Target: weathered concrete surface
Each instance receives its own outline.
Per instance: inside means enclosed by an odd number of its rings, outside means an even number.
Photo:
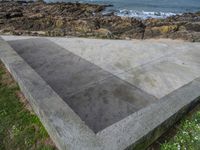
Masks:
[[[139,41],[135,40],[131,41],[122,41],[104,40],[76,39],[54,38],[49,39],[58,44],[72,52],[99,66],[105,70],[134,85],[137,87],[158,98],[161,98],[191,81],[199,76],[200,72],[199,62],[198,55],[199,57],[200,43],[192,43],[179,41],[165,40],[151,40]],[[192,63],[195,65],[190,65]]]
[[[59,149],[65,150],[72,149],[103,150],[101,142],[96,139],[96,136],[84,123],[73,111],[51,88],[17,53],[4,41],[0,37],[0,58],[7,68],[17,81],[22,91],[25,95],[29,101],[33,108],[35,112],[39,117],[45,127],[53,140]]]
[[[155,98],[146,94],[140,90],[117,78],[112,74],[76,55],[46,39],[29,39],[27,40],[22,40],[10,41],[9,43],[16,51],[38,74],[53,88],[55,92],[59,94],[64,101],[73,109],[90,128],[97,132],[129,115],[146,106],[155,100]]]
[[[163,133],[170,126],[194,105],[199,101],[200,92],[200,43],[192,43],[180,41],[165,40],[125,41],[104,40],[75,38],[46,38],[3,36],[13,48],[9,53],[5,55],[4,48],[6,44],[0,45],[0,57],[7,66],[8,70],[14,64],[13,60],[18,59],[27,65],[44,83],[48,85],[62,98],[62,102],[66,102],[62,107],[68,109],[72,108],[75,116],[85,122],[77,122],[65,112],[59,115],[60,119],[52,118],[57,122],[63,121],[64,125],[60,131],[62,134],[55,137],[51,130],[48,130],[55,141],[72,139],[76,140],[72,143],[65,142],[61,147],[59,142],[57,142],[61,149],[79,149],[83,145],[82,149],[95,149],[118,150],[129,148],[135,148],[142,149],[149,145]],[[23,92],[31,94],[34,88],[37,88],[38,81],[31,80],[31,73],[30,77],[24,76],[24,65],[20,65],[10,72],[16,76],[16,80],[25,78],[21,84],[22,88],[28,86],[29,80],[34,81],[31,89],[26,90]],[[56,125],[45,121],[49,119],[49,115],[42,115],[48,119],[44,120],[40,112],[38,114],[47,127],[52,124],[51,129]],[[48,102],[44,102],[45,106],[40,109],[52,108],[52,112],[55,106],[49,105]],[[42,99],[43,94],[39,94],[37,98]],[[63,131],[67,132],[66,136],[62,137]],[[73,124],[76,124],[72,131],[70,129]],[[56,129],[61,127],[58,122]],[[82,140],[84,134],[87,138]],[[15,53],[15,58],[10,54]],[[35,104],[33,99],[31,103]],[[71,123],[67,122],[69,118]],[[69,145],[62,147],[67,143]],[[20,54],[16,55],[15,51]],[[77,138],[80,133],[81,137]],[[39,106],[34,108],[37,110]],[[57,100],[54,103],[56,106]],[[45,87],[43,91],[45,94]]]
[[[128,149],[134,149],[141,150],[152,143],[154,141],[171,126],[186,113],[194,107],[200,100],[200,77],[199,79],[194,80],[188,84],[164,97],[157,102],[129,116],[113,125],[98,133],[98,135],[105,145],[107,145],[107,149],[113,149],[111,150],[119,149],[117,150],[123,149],[129,145]]]

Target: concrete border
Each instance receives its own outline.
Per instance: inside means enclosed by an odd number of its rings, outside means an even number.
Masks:
[[[21,58],[4,40],[0,39],[0,58],[19,85],[26,98],[28,99],[35,112],[39,117],[41,121],[45,127],[58,148],[63,150],[68,149],[66,150],[73,149],[77,149],[100,150],[102,146],[92,130],[89,129],[84,123],[73,111],[52,89],[51,87],[47,85],[45,81]]]
[[[18,83],[21,89],[37,114],[53,140],[59,149],[66,150],[72,149],[75,150],[83,149],[92,150],[111,150],[134,149],[144,149],[160,136],[164,132],[176,121],[184,114],[189,111],[192,107],[198,103],[200,99],[200,78],[196,79],[184,86],[173,92],[147,107],[102,130],[96,134],[85,125],[84,123],[73,111],[51,88],[6,42],[0,38],[0,58],[10,72]]]
[[[186,85],[163,98],[147,107],[133,114],[118,122],[98,133],[97,136],[101,138],[106,145],[107,145],[109,150],[123,149],[127,148],[140,150],[147,147],[151,144],[171,126],[198,103],[199,103],[200,99],[200,77]],[[109,145],[110,142],[113,145]]]

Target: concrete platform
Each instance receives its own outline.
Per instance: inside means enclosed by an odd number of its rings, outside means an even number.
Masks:
[[[128,148],[138,149],[142,149],[146,147],[159,137],[161,134],[199,101],[200,93],[200,43],[192,43],[180,41],[166,40],[146,40],[142,41],[136,40],[127,41],[117,40],[83,39],[85,38],[63,38],[2,36],[0,43],[0,58],[18,82],[21,88],[48,131],[50,135],[60,149],[86,149],[119,150]]]

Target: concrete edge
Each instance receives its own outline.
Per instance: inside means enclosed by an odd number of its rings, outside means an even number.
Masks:
[[[103,130],[96,135],[103,141],[104,145],[106,145],[106,149],[112,150],[131,149],[137,149],[139,150],[147,148],[151,144],[157,139],[173,125],[177,121],[197,104],[200,102],[200,78],[198,78],[186,85],[166,96],[156,102],[145,108],[140,110],[137,112],[110,126]]]
[[[187,112],[196,104],[200,101],[200,78],[196,79],[184,86],[147,107],[104,129],[96,134],[86,126],[82,120],[72,110],[46,83],[6,42],[0,38],[0,58],[10,72],[18,83],[21,89],[37,114],[50,135],[58,147],[58,148],[63,150],[68,149],[81,149],[94,150],[98,149],[104,150],[140,149],[140,150],[145,148],[158,138],[163,133],[175,122]]]
[[[69,149],[85,149],[90,150],[103,149],[99,139],[98,141],[95,133],[85,125],[85,124],[74,112],[51,88],[17,53],[9,46],[9,44],[0,37],[0,58],[1,60],[17,82],[25,96],[29,101],[35,112],[42,122],[46,129],[58,148],[62,150]]]

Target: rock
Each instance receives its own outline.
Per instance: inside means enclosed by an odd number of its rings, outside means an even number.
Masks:
[[[59,29],[53,29],[55,30],[46,31],[45,34],[47,36],[54,36],[52,37],[59,36],[65,36],[65,30]]]
[[[193,42],[200,42],[200,32],[195,32],[193,33],[192,34]]]
[[[176,25],[172,25],[168,26],[162,26],[157,28],[161,34],[166,34],[170,33],[175,32],[178,30],[178,26]]]
[[[144,36],[145,39],[150,38],[156,37],[154,38],[162,37],[166,38],[171,34],[177,31],[178,30],[178,26],[176,25],[171,25],[167,26],[153,27],[149,28],[147,27],[145,31]]]
[[[200,22],[188,22],[190,23],[186,23],[185,26],[184,26],[186,30],[191,31],[200,32]]]
[[[175,39],[180,39],[192,42],[194,42],[193,36],[192,33],[187,32],[189,31],[179,31],[177,32],[176,32],[172,34],[168,35],[168,38]]]
[[[60,19],[56,20],[56,28],[63,28],[65,23],[63,19]]]
[[[113,38],[113,37],[112,33],[107,29],[101,28],[97,30],[96,31],[96,36],[100,38]]]
[[[7,19],[6,15],[7,17],[7,13],[5,12],[0,12],[0,19]]]
[[[40,19],[44,18],[45,15],[44,15],[40,13],[38,13],[28,16],[28,18],[36,20],[36,19]]]
[[[9,2],[0,2],[0,33],[7,34],[27,35],[48,36],[67,36],[96,37],[101,38],[124,39],[136,39],[159,38],[164,38],[181,39],[191,41],[200,41],[200,12],[194,13],[187,13],[180,15],[172,16],[165,19],[153,19],[139,20],[134,18],[126,17],[122,17],[116,16],[113,12],[106,15],[101,14],[102,10],[111,6],[103,5],[88,4],[74,3],[63,3],[65,2],[57,3],[46,3],[42,1],[32,2],[19,2],[11,1]]]
[[[23,16],[23,13],[21,12],[13,12],[10,14],[10,18],[21,17]]]

